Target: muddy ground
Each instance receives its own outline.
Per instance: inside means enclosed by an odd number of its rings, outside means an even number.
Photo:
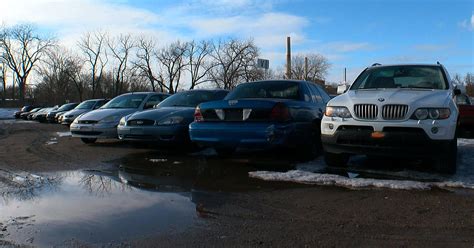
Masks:
[[[60,125],[5,121],[0,124],[0,184],[3,174],[18,175],[13,177],[4,176],[3,181],[12,178],[12,183],[4,182],[3,193],[4,200],[0,202],[0,214],[0,246],[47,246],[84,247],[93,246],[176,247],[332,247],[336,246],[393,247],[474,247],[474,195],[472,190],[395,190],[370,188],[356,189],[328,186],[316,186],[279,182],[267,182],[248,177],[248,172],[256,170],[254,165],[202,155],[179,154],[179,152],[164,153],[154,148],[113,141],[102,142],[92,145],[86,145],[67,135],[67,128]],[[111,224],[106,226],[104,220],[100,229],[88,230],[91,236],[83,235],[52,239],[42,242],[53,224],[41,225],[44,220],[37,210],[45,204],[66,206],[68,202],[55,202],[56,196],[42,202],[43,198],[62,191],[61,184],[67,185],[68,177],[58,184],[48,181],[51,190],[28,191],[28,195],[19,190],[31,177],[21,175],[69,175],[70,171],[87,171],[79,175],[82,183],[87,178],[100,177],[100,187],[94,187],[93,180],[81,184],[82,188],[87,184],[90,192],[94,191],[94,198],[84,198],[99,203],[113,200],[102,193],[120,195],[104,187],[104,178],[109,178],[108,185],[127,185],[119,191],[128,194],[128,198],[143,192],[143,198],[166,195],[176,197],[163,204],[183,201],[181,207],[186,214],[176,214],[175,220],[189,214],[192,221],[173,222],[173,217],[161,225],[179,225],[172,228],[157,229],[149,228],[140,235],[118,235],[107,240],[92,238],[95,231],[117,229]],[[146,221],[146,216],[129,218],[123,225],[142,225],[136,221]],[[68,217],[63,220],[63,225],[83,223]],[[110,220],[124,218],[122,213],[108,218],[106,223],[116,223]],[[141,165],[148,166],[145,173],[136,171]],[[264,169],[269,170],[273,166],[267,161]],[[33,208],[25,212],[17,211],[27,207]],[[83,208],[87,209],[88,205],[83,201]],[[132,164],[135,172],[130,173]],[[80,216],[81,222],[86,217]]]

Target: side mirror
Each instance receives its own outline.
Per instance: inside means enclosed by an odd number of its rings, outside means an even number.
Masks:
[[[461,90],[457,88],[455,88],[453,92],[455,96],[460,95],[461,94]]]
[[[344,84],[343,85],[339,85],[337,88],[337,94],[341,94],[345,93],[348,89],[349,88],[348,85]]]

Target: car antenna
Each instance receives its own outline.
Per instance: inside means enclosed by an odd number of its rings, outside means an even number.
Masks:
[[[372,64],[372,66],[381,66],[381,64],[379,63],[376,63]]]
[[[438,65],[442,65],[441,64],[438,60],[437,63]]]

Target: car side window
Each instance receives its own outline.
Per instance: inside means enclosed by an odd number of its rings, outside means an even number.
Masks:
[[[303,86],[301,89],[302,92],[304,97],[304,101],[309,102],[313,102],[312,96],[313,94],[310,89],[308,85],[306,83],[306,86],[300,85]]]
[[[320,93],[315,85],[311,83],[312,84],[308,84],[309,87],[312,93],[313,102],[316,103],[323,103],[323,99]]]
[[[168,95],[162,94],[164,95],[159,95],[161,100],[162,101],[166,99],[166,98],[170,96]]]
[[[315,85],[314,86],[319,92],[323,99],[324,103],[330,102],[331,98],[327,93],[321,86]]]
[[[465,95],[458,95],[456,98],[456,104],[461,105],[470,105],[470,103],[468,97]]]
[[[105,100],[102,100],[98,101],[94,107],[94,109],[97,109],[104,105],[107,101]]]
[[[148,105],[148,108],[152,107],[157,104],[161,102],[162,100],[162,95],[154,95],[150,97],[147,101],[145,105],[146,108]]]

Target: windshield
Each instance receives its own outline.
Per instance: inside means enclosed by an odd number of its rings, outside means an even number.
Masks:
[[[224,99],[229,100],[247,98],[268,98],[291,99],[300,99],[299,89],[299,85],[297,82],[285,81],[267,81],[263,82],[258,82],[241,84]]]
[[[58,111],[65,111],[73,109],[73,108],[78,105],[75,103],[69,103],[71,104],[66,104],[62,105],[59,109],[56,110]]]
[[[162,101],[158,106],[159,107],[195,107],[201,103],[204,102],[218,100],[222,100],[226,96],[222,92],[216,91],[188,91],[184,92],[178,93],[171,96]]]
[[[84,102],[83,102],[76,107],[75,109],[92,109],[95,103],[95,101],[86,101]]]
[[[358,77],[352,86],[351,90],[373,89],[382,88],[410,88],[433,89],[447,89],[448,87],[443,73],[440,67],[436,66],[385,66],[366,70]]]
[[[120,108],[138,108],[146,97],[148,95],[146,94],[125,94],[127,95],[123,95],[116,97],[106,104],[101,107],[101,109]]]

